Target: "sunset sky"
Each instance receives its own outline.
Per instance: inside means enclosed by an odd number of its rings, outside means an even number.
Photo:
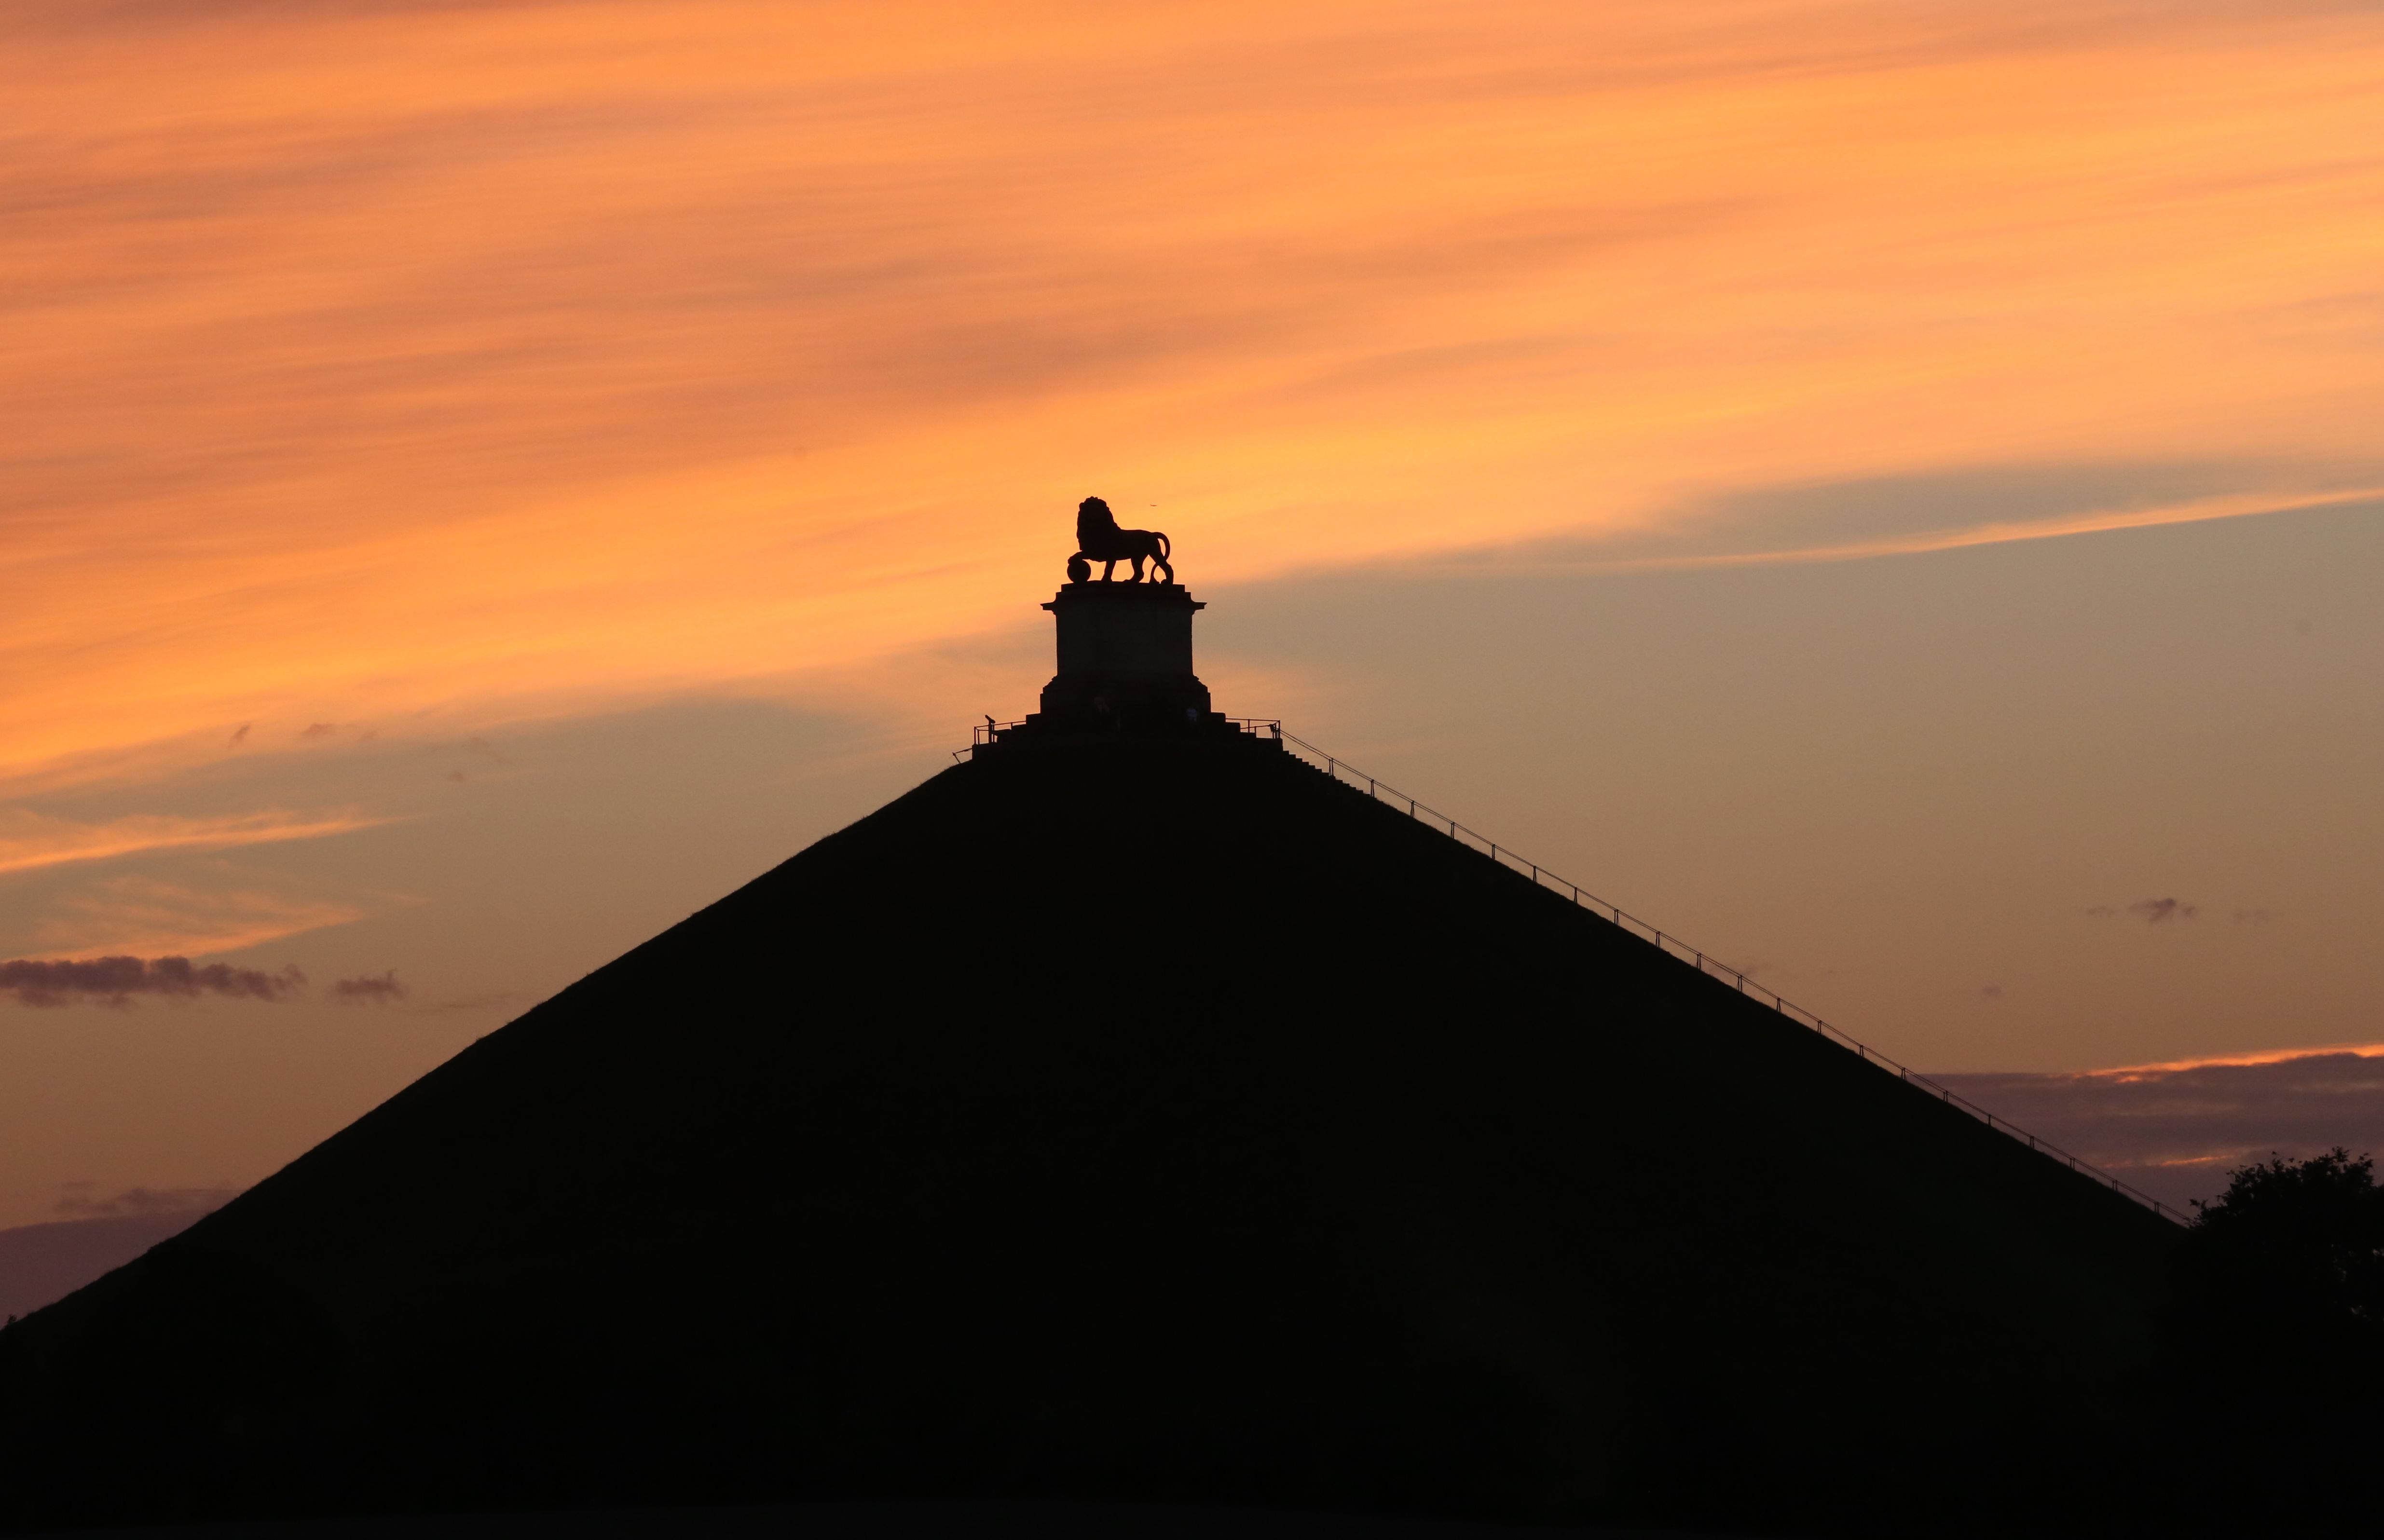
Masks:
[[[1742,967],[1918,1067],[1971,1073],[2016,1100],[2189,1084],[2217,1122],[2093,1151],[2117,1165],[2209,1162],[2270,1138],[2223,1087],[2291,1084],[2293,1139],[2384,1141],[2384,1074],[2291,1050],[2384,1043],[2384,12],[2364,3],[1709,0],[954,6],[697,0],[19,0],[0,5],[0,511],[7,603],[0,612],[0,960],[173,957],[308,983],[261,995],[0,996],[0,1226],[252,1183],[527,1005],[946,765],[975,721],[1032,710],[1078,497],[1172,535],[1220,709],[1273,717]]]

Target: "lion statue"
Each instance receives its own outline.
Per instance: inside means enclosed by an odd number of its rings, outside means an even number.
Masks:
[[[1087,497],[1079,505],[1076,529],[1078,552],[1069,559],[1068,573],[1072,581],[1089,581],[1091,562],[1103,563],[1102,582],[1111,581],[1114,566],[1120,560],[1131,563],[1132,582],[1145,582],[1144,561],[1149,560],[1154,565],[1153,581],[1173,583],[1174,576],[1170,560],[1172,546],[1166,534],[1158,531],[1121,528],[1106,501],[1099,497]]]

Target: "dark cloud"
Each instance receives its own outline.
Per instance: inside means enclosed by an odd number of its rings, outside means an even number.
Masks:
[[[2142,900],[2128,906],[2128,913],[2140,916],[2151,924],[2158,924],[2175,918],[2193,919],[2198,913],[2198,906],[2172,898]]]
[[[0,991],[12,992],[20,1005],[50,1008],[87,1000],[126,1006],[135,995],[191,998],[210,994],[237,999],[280,1000],[304,987],[304,975],[293,965],[274,974],[219,963],[196,965],[181,956],[144,960],[126,955],[71,961],[14,960],[0,962]]]
[[[485,766],[509,766],[514,763],[484,738],[475,737],[463,741],[458,747],[462,752],[474,756]],[[452,782],[464,783],[472,778],[462,767],[448,771],[447,778]]]
[[[507,1010],[532,1002],[535,997],[516,991],[500,991],[453,999],[416,1008],[419,1010],[445,1012]]]
[[[391,969],[381,975],[365,975],[339,980],[330,987],[333,997],[342,1002],[381,1004],[405,999],[409,993],[408,987],[396,979]]]
[[[1940,1074],[1931,1077],[1964,1097],[2176,1206],[2222,1191],[2229,1169],[2278,1153],[2303,1158],[2339,1145],[2384,1155],[2384,1047],[2361,1051],[2324,1049],[2259,1063],[2195,1063],[2070,1074]]]
[[[302,739],[311,740],[329,736],[337,731],[337,726],[331,723],[318,722],[311,724],[301,731],[297,736]]]
[[[66,1196],[58,1200],[55,1211],[65,1219],[145,1218],[184,1214],[199,1215],[221,1207],[238,1194],[238,1189],[228,1186],[155,1189],[135,1186],[107,1198],[94,1198],[88,1193],[89,1183],[69,1184]]]
[[[230,745],[238,745],[244,741],[251,730],[253,725],[244,723],[232,733],[228,741]]]

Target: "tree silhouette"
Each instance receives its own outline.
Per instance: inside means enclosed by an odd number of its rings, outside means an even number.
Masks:
[[[2224,1195],[2200,1205],[2169,1275],[2169,1324],[2178,1351],[2236,1390],[2268,1390],[2324,1400],[2367,1382],[2384,1359],[2384,1187],[2377,1187],[2374,1160],[2338,1148],[2302,1161],[2278,1155],[2230,1174]]]
[[[2162,1319],[2166,1368],[2151,1417],[2167,1448],[2168,1478],[2182,1505],[2167,1516],[2182,1531],[2233,1534],[2291,1518],[2291,1534],[2375,1533],[2369,1487],[2345,1474],[2365,1466],[2383,1428],[2373,1391],[2384,1364],[2384,1198],[2370,1158],[2337,1148],[2303,1161],[2278,1156],[2232,1171],[2223,1195],[2204,1204],[2172,1257]]]

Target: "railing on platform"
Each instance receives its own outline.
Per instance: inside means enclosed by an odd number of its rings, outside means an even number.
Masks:
[[[1024,721],[999,722],[987,715],[983,726],[972,727],[972,744],[966,748],[950,751],[956,764],[971,758],[976,750],[993,743],[1000,733],[1025,727]],[[1285,738],[1280,719],[1226,716],[1224,720],[1248,735],[1281,739]]]
[[[1001,723],[987,715],[983,726],[972,727],[972,742],[969,747],[952,751],[951,756],[957,764],[973,756],[975,750],[992,743],[1000,733],[1024,727],[1026,723],[1023,720]]]
[[[1816,1013],[1792,1002],[1736,969],[1504,848],[1477,832],[1300,739],[1281,730],[1277,723],[1274,735],[1342,786],[1363,791],[1374,800],[1405,808],[1411,817],[1444,829],[1450,838],[1589,911],[1717,979],[1733,984],[1742,993],[1768,1000],[1777,1012],[1856,1053],[1862,1060],[1895,1075],[2043,1154],[2178,1223],[2189,1217],[2154,1198],[1983,1109],[1940,1084],[1872,1049]]]

